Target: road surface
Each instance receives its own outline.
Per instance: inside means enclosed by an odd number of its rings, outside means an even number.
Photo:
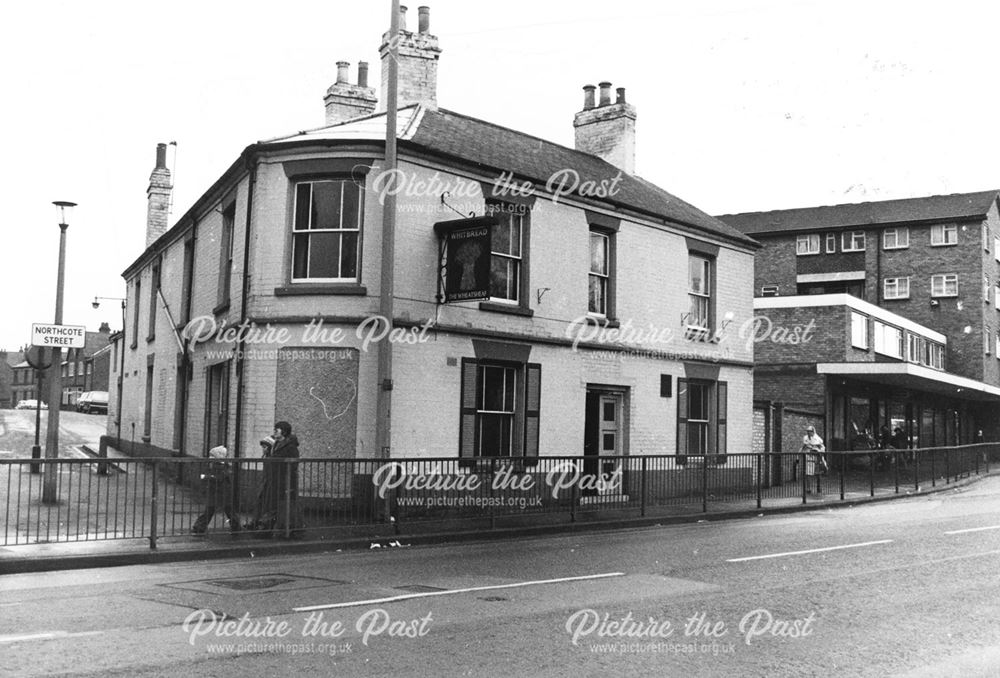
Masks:
[[[442,546],[388,546],[362,551],[0,577],[0,642],[3,670],[13,675],[182,676],[598,676],[1000,676],[1000,478],[989,478],[970,486],[937,494],[857,507],[727,521]]]

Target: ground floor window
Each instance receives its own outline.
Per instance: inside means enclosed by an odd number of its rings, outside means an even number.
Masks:
[[[514,363],[462,359],[461,417],[459,455],[464,460],[480,457],[537,457],[538,453],[541,366],[533,363]]]
[[[726,462],[727,442],[727,383],[707,380],[689,379],[678,379],[678,432],[677,439],[679,463],[686,463],[688,456],[708,457],[708,462],[718,464]]]

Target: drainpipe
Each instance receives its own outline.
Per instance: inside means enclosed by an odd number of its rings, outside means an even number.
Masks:
[[[247,155],[245,160],[249,173],[245,228],[243,271],[240,314],[240,325],[247,321],[247,309],[250,287],[250,250],[254,192],[256,183],[258,162],[255,149]],[[236,345],[236,407],[233,458],[241,458],[243,405],[245,357],[243,337],[239,336]],[[233,492],[234,507],[238,510],[240,503],[240,464],[234,464],[233,475],[234,475]]]

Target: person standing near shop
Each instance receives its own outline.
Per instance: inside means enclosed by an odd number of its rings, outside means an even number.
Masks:
[[[815,477],[816,493],[821,493],[820,476],[825,470],[826,466],[825,457],[825,447],[823,439],[817,434],[814,426],[807,425],[800,453],[805,455],[805,474],[807,478],[807,493],[811,493],[809,477]]]

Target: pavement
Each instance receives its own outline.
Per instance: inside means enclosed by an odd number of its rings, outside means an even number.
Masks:
[[[0,574],[4,574],[235,558],[254,558],[279,555],[357,550],[406,548],[411,545],[471,541],[503,540],[523,536],[620,529],[659,525],[717,521],[825,509],[844,509],[859,505],[949,491],[969,485],[992,475],[1000,475],[999,471],[956,480],[950,483],[892,494],[849,497],[842,501],[835,495],[813,497],[805,504],[795,497],[758,509],[755,500],[718,504],[707,512],[693,512],[691,506],[649,508],[645,517],[628,516],[626,511],[592,513],[575,522],[566,522],[566,516],[540,514],[525,523],[486,529],[481,525],[460,520],[430,523],[413,522],[401,528],[393,524],[324,529],[297,539],[262,539],[251,533],[230,534],[226,532],[211,532],[206,536],[174,536],[160,538],[153,549],[147,539],[128,539],[29,544],[0,547]],[[84,446],[83,451],[93,453]]]

